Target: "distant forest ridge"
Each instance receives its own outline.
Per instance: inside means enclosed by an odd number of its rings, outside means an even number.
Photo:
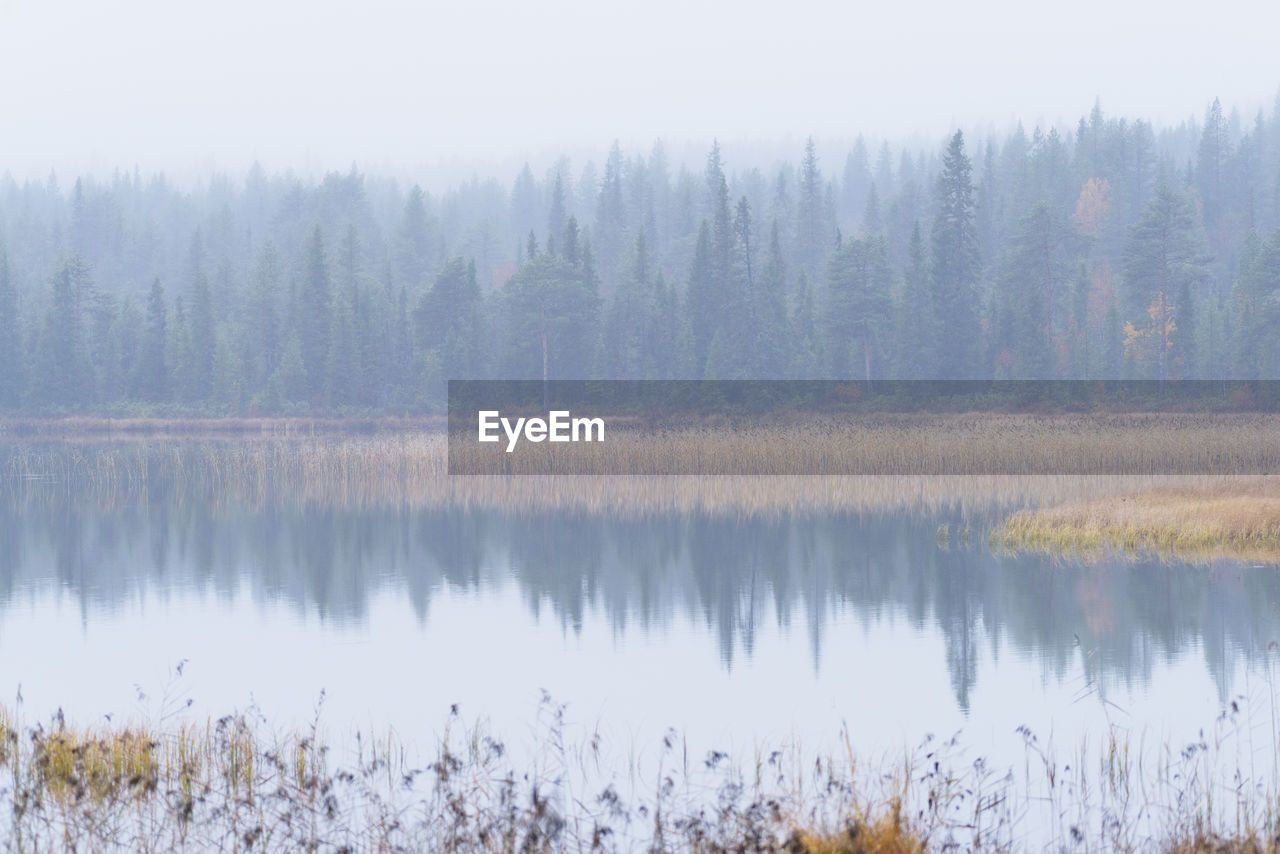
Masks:
[[[611,149],[602,165],[559,162],[540,176],[527,166],[511,179],[476,179],[437,196],[357,171],[329,174],[316,184],[253,167],[241,182],[219,177],[191,192],[137,172],[22,184],[0,177],[0,413],[145,415],[412,414],[444,411],[447,379],[1041,379],[1280,379],[1280,104],[1246,121],[1213,101],[1201,121],[1166,129],[1093,111],[1071,133],[1016,130],[1000,138],[971,139],[958,132],[927,151],[871,149],[860,137],[840,163],[821,162],[811,139],[792,162],[764,170],[713,144],[702,168],[673,167],[659,142],[645,153]]]

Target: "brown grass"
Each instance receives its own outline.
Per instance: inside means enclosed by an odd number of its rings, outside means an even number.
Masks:
[[[859,475],[909,476],[1069,474],[1090,475],[1197,475],[1213,473],[1280,473],[1280,415],[1220,414],[1036,415],[978,413],[950,415],[885,414],[730,420],[649,429],[607,427],[604,442],[554,444],[519,441],[509,453],[505,441],[481,445],[466,431],[450,450],[450,470],[459,474],[724,475]]]
[[[342,434],[377,434],[442,428],[445,422],[443,416],[407,418],[388,416],[365,418],[235,417],[217,418],[189,417],[185,418],[69,416],[57,418],[0,418],[0,436],[9,439],[71,439],[94,440],[128,437],[155,437],[174,436],[197,437],[230,436],[290,438]]]
[[[1191,557],[1221,556],[1280,563],[1280,478],[1215,478],[1017,512],[992,534],[992,541],[1007,548],[1092,553],[1107,549],[1128,553],[1168,553]]]
[[[803,828],[798,828],[792,832],[785,849],[790,854],[923,854],[928,847],[924,838],[903,820],[900,800],[895,798],[885,809],[875,813],[866,811],[855,818],[847,818],[845,829],[837,832],[826,832]]]
[[[1168,843],[1163,850],[1164,854],[1278,854],[1280,850],[1280,839],[1268,839],[1253,831],[1236,837],[1229,837],[1202,831],[1197,831],[1183,838],[1177,838]]]
[[[1277,854],[1272,796],[1235,771],[1226,812],[1209,809],[1203,786],[1218,785],[1201,756],[1184,752],[1179,762],[1149,766],[1112,732],[1110,760],[1092,786],[1085,786],[1087,771],[1044,764],[1045,780],[1037,781],[1030,760],[1027,779],[996,773],[937,744],[889,772],[861,777],[851,743],[845,759],[806,757],[796,745],[740,765],[721,753],[690,764],[677,736],[663,738],[662,785],[652,794],[621,795],[612,781],[593,797],[589,769],[600,746],[566,749],[563,708],[544,719],[531,768],[509,765],[506,747],[479,728],[440,738],[433,760],[416,768],[398,740],[358,742],[353,760],[334,761],[316,732],[273,735],[241,715],[199,725],[76,728],[56,717],[51,729],[18,727],[1,706],[0,832],[16,850],[166,850],[587,851],[793,852],[797,854],[921,854],[927,851],[1022,851],[1017,822],[1039,804],[1057,815],[1074,815],[1121,804],[1116,826],[1052,825],[1044,842],[1054,850],[1145,850],[1181,854]],[[1157,828],[1145,822],[1152,809],[1168,816]],[[1164,792],[1168,802],[1144,801],[1153,792]],[[1239,745],[1225,744],[1225,755],[1235,755]],[[554,770],[549,777],[536,769],[544,763]]]
[[[655,460],[708,471],[731,470],[733,460],[771,471],[823,470],[824,460],[857,453],[870,469],[889,468],[884,474],[778,474],[763,476],[720,474],[610,474],[616,459],[587,475],[564,472],[537,476],[449,475],[444,433],[421,429],[355,434],[341,432],[298,435],[299,425],[286,421],[288,432],[251,432],[216,439],[174,435],[60,439],[30,438],[0,442],[0,497],[15,502],[91,502],[106,507],[194,496],[258,507],[286,502],[353,509],[376,508],[474,507],[522,512],[561,511],[635,516],[694,512],[734,516],[789,513],[931,512],[980,508],[1003,512],[1135,492],[1200,478],[1153,474],[1169,467],[1154,464],[1191,454],[1188,470],[1214,465],[1225,471],[1248,471],[1280,433],[1280,425],[1261,415],[1214,421],[1182,416],[1113,416],[1105,435],[1089,433],[1078,416],[916,416],[855,423],[824,422],[823,429],[766,425],[725,432],[703,427],[649,439],[623,453],[634,471],[652,470]],[[1110,458],[1137,460],[1134,474],[1077,475],[1068,473],[1084,446],[1099,446]],[[946,465],[982,474],[913,473],[926,446],[942,456],[967,454]]]
[[[336,436],[312,439],[246,438],[232,440],[146,439],[112,442],[69,442],[0,445],[0,497],[17,504],[90,503],[105,508],[195,497],[259,508],[283,503],[351,509],[477,508],[517,512],[562,512],[638,517],[668,513],[696,513],[735,517],[791,513],[933,513],[943,510],[1011,510],[1176,482],[1178,478],[1155,476],[983,475],[804,475],[782,476],[710,475],[646,475],[448,476],[443,435],[434,433],[404,433],[381,436]]]

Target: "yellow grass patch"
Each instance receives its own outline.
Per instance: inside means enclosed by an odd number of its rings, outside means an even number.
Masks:
[[[992,533],[992,543],[1014,550],[1097,552],[1106,549],[1129,553],[1152,552],[1199,558],[1218,556],[1280,563],[1280,478],[1252,478],[1210,478],[1112,496],[1076,501],[1016,513]]]
[[[801,829],[793,830],[785,849],[790,854],[923,854],[927,849],[926,841],[902,820],[900,801],[895,798],[886,810],[874,815],[864,815],[857,818],[849,818],[845,829],[838,832],[823,832]]]
[[[61,729],[51,733],[37,733],[33,740],[31,758],[41,783],[48,792],[58,799],[79,801],[87,797],[97,800],[124,795],[140,795],[155,788],[158,773],[157,744],[148,734],[132,729],[99,732],[84,730]]]

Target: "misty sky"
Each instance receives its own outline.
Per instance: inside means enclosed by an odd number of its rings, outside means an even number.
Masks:
[[[270,168],[413,165],[448,159],[474,163],[586,146],[602,149],[614,138],[646,146],[653,140],[823,138],[939,136],[954,126],[1074,122],[1099,96],[1107,112],[1171,122],[1198,115],[1215,95],[1251,116],[1280,88],[1280,4],[1235,0],[1213,3],[1122,3],[1100,0],[1055,4],[986,0],[968,3],[762,2],[511,0],[445,3],[347,2],[247,2],[0,0],[0,169],[20,177],[67,169],[240,167],[257,158]]]

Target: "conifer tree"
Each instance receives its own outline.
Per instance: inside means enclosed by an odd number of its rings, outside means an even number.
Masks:
[[[943,321],[939,345],[939,366],[947,378],[968,378],[977,375],[976,359],[979,352],[978,279],[980,264],[976,229],[974,192],[971,163],[965,153],[963,135],[958,130],[949,141],[937,187],[937,210],[932,231],[932,264],[935,302],[939,316]]]
[[[324,242],[320,227],[316,225],[309,243],[298,301],[298,312],[295,322],[306,379],[305,393],[308,397],[322,394],[328,362],[329,337],[332,323],[331,312],[331,285]]]
[[[21,405],[25,373],[25,359],[22,346],[22,329],[19,314],[17,289],[13,281],[4,247],[0,244],[0,410],[15,410]]]

